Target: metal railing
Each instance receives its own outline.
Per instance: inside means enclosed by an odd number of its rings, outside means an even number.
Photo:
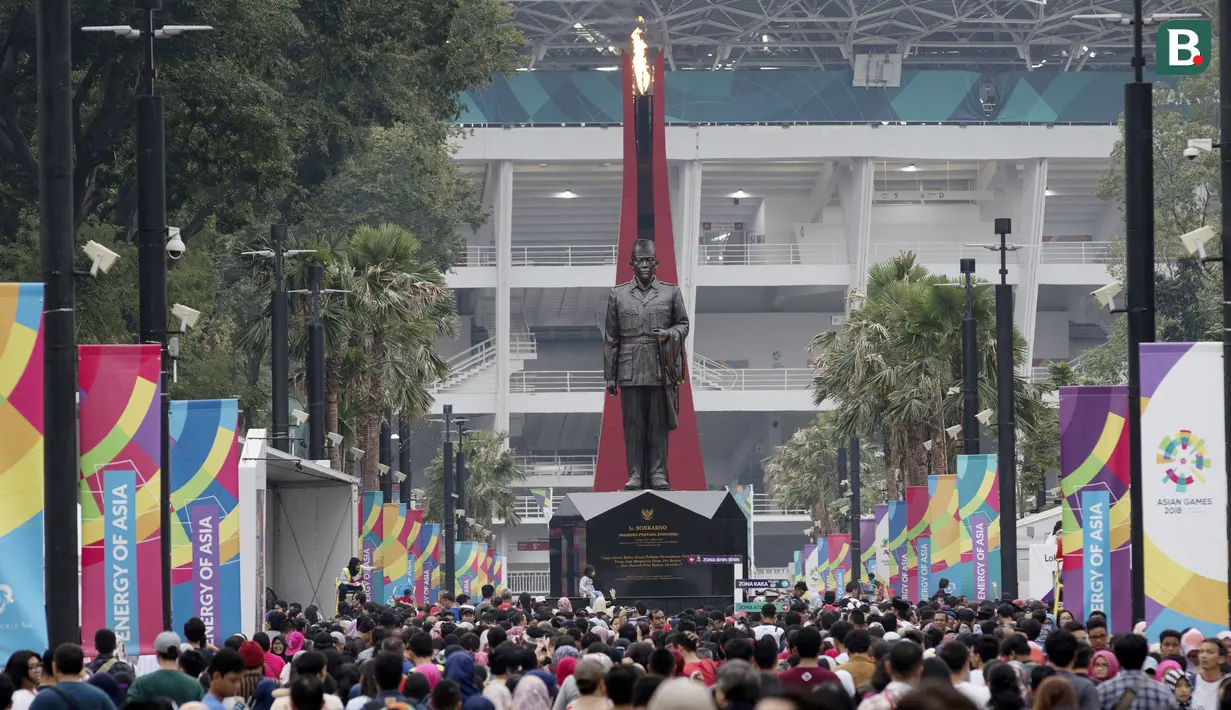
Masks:
[[[700,369],[693,372],[693,386],[711,390],[734,391],[750,391],[767,390],[786,391],[805,390],[812,387],[814,372],[807,368],[751,369],[727,368],[722,370],[710,369]],[[545,393],[592,392],[602,391],[606,383],[602,371],[596,370],[581,371],[523,371],[511,374],[510,392],[524,394]]]
[[[530,495],[525,496],[518,496],[514,508],[517,514],[523,521],[544,519],[547,517],[544,512],[543,506],[537,497]],[[553,512],[558,509],[563,500],[563,495],[556,495],[552,497],[551,508]]]
[[[991,258],[992,253],[980,246],[970,246],[960,243],[928,242],[871,242],[870,247],[870,262],[879,263],[891,260],[906,252],[914,253],[918,262],[925,263],[954,262],[962,258]],[[1007,262],[1018,263],[1020,250],[1007,254]]]
[[[591,477],[595,474],[597,456],[574,455],[570,456],[535,455],[533,456],[516,456],[517,462],[528,476],[537,475]]]
[[[783,508],[776,497],[772,494],[768,493],[759,493],[753,492],[753,515],[778,515],[809,516],[809,511],[802,509],[793,509]]]
[[[1046,366],[1036,366],[1031,368],[1030,375],[1030,380],[1037,383],[1046,382],[1049,378],[1049,368]]]
[[[536,246],[512,246],[512,266],[604,266],[616,264],[617,254],[617,245],[538,245]]]
[[[467,246],[459,256],[455,267],[496,267],[497,253],[495,246]]]
[[[550,572],[544,571],[510,571],[505,574],[504,586],[516,595],[524,592],[534,595],[544,595],[550,592]]]
[[[1108,251],[1111,243],[1107,241],[1071,242],[1056,241],[1041,243],[1040,264],[1103,264],[1109,261]]]
[[[699,265],[716,266],[773,265],[847,265],[847,252],[845,244],[763,244],[732,245],[712,244],[700,246],[698,260]]]
[[[496,344],[492,338],[476,344],[470,348],[449,358],[450,374],[446,379],[428,386],[430,392],[437,393],[448,387],[459,383],[486,369],[495,363],[497,355]],[[537,355],[537,342],[532,333],[518,333],[510,333],[510,354],[515,358],[531,358]]]

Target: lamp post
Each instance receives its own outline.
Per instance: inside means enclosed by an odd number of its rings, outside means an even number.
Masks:
[[[1220,73],[1220,126],[1231,126],[1231,55],[1231,47],[1226,45],[1231,32],[1231,7],[1227,7],[1228,2],[1221,2],[1219,16],[1219,35],[1221,46],[1219,67]],[[1227,276],[1227,262],[1224,260],[1222,282],[1224,335],[1223,339],[1224,391],[1224,409],[1231,401],[1231,280]],[[1224,147],[1220,151],[1221,184],[1220,189],[1221,205],[1229,205],[1231,198],[1231,151]],[[1231,252],[1231,220],[1228,216],[1228,210],[1224,208],[1221,212],[1221,253],[1225,260]],[[1224,415],[1224,461],[1231,459],[1231,416]],[[1231,476],[1227,476],[1226,484],[1228,497],[1227,526],[1228,540],[1231,540]],[[1231,580],[1231,554],[1228,558],[1228,580]],[[1229,618],[1231,618],[1231,595],[1229,595]]]
[[[392,502],[393,496],[393,485],[391,413],[386,412],[379,429],[379,441],[378,456],[379,464],[384,467],[384,472],[380,477],[380,484],[384,502]]]
[[[444,562],[442,578],[442,590],[452,593],[455,588],[455,524],[454,473],[454,453],[451,439],[452,417],[453,405],[445,404],[443,408],[445,439],[442,452],[443,502],[442,528],[444,551]]]
[[[999,500],[1001,514],[1010,516],[1010,524],[1002,526],[1000,551],[1002,587],[1006,594],[1016,596],[1018,587],[1016,527],[1017,503],[1017,475],[1014,398],[1013,325],[1013,289],[1007,282],[1007,254],[1020,248],[1015,245],[1007,245],[1007,235],[1011,233],[1011,219],[997,217],[994,221],[994,231],[999,237],[999,245],[985,247],[1000,254],[1000,282],[995,286],[997,347]]]
[[[406,478],[402,480],[399,486],[400,502],[410,504],[412,500],[412,484],[410,478],[411,473],[410,424],[406,417],[399,415],[399,462],[398,469]]]
[[[40,244],[44,286],[44,405],[43,417],[44,447],[43,473],[44,519],[48,521],[77,521],[78,479],[77,404],[78,388],[75,338],[73,144],[73,92],[71,76],[71,9],[69,0],[45,0],[36,4],[37,40]],[[78,533],[75,525],[43,524],[45,559],[44,574],[48,639],[51,647],[80,641],[80,611],[77,563]]]
[[[140,39],[144,45],[139,94],[136,98],[137,135],[136,158],[138,199],[137,226],[140,343],[160,345],[160,449],[159,456],[160,484],[159,489],[162,622],[165,630],[172,629],[171,604],[171,487],[169,441],[169,371],[167,314],[166,263],[168,244],[166,205],[164,101],[155,92],[154,44],[156,39],[173,37],[186,31],[211,30],[208,26],[167,26],[154,30],[154,12],[161,9],[162,0],[137,0],[136,6],[144,12],[141,30],[126,26],[82,27],[85,32],[110,32],[127,39]]]
[[[1125,85],[1125,206],[1128,401],[1131,579],[1132,620],[1145,619],[1145,595],[1143,513],[1143,476],[1140,387],[1140,343],[1155,341],[1154,290],[1155,263],[1154,230],[1152,104],[1152,84],[1144,82],[1143,27],[1143,0],[1133,0],[1133,57],[1134,81]]]
[[[850,440],[850,472],[851,500],[850,529],[851,541],[850,548],[852,576],[851,580],[855,582],[859,581],[861,577],[861,534],[860,530],[861,508],[860,442],[856,436]]]
[[[311,317],[308,327],[307,379],[308,409],[309,416],[308,459],[316,461],[326,459],[325,402],[325,351],[324,326],[320,318],[320,296],[324,293],[345,293],[343,289],[321,289],[323,268],[319,263],[309,266],[310,289],[288,290],[287,294],[307,295],[311,297]],[[293,250],[286,254],[314,253],[314,250]]]
[[[979,454],[979,427],[977,416],[979,405],[978,388],[977,333],[973,310],[973,275],[975,271],[975,259],[963,257],[960,261],[960,270],[963,275],[965,296],[965,311],[962,325],[963,421],[964,454]]]
[[[466,521],[467,500],[466,493],[468,472],[464,447],[464,437],[466,433],[465,425],[468,420],[459,418],[455,420],[458,432],[458,446],[456,454],[456,487],[455,491],[456,507],[459,517],[457,524],[458,528],[458,537],[462,539],[468,538],[469,530]]]

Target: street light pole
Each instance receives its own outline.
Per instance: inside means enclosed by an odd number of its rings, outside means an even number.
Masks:
[[[307,378],[309,425],[309,436],[308,441],[309,459],[316,461],[324,460],[327,456],[325,445],[325,378],[324,327],[320,320],[320,284],[323,268],[320,264],[314,264],[309,267],[309,276],[311,281],[312,315],[308,330],[308,351]]]
[[[443,498],[442,533],[444,549],[444,562],[442,578],[442,590],[453,593],[455,589],[455,521],[454,476],[454,453],[451,439],[452,417],[452,405],[446,403],[443,408],[445,438],[442,454]]]
[[[860,530],[861,508],[860,442],[856,436],[850,440],[850,474],[851,498],[850,529],[851,541],[850,548],[852,575],[851,580],[855,582],[859,581],[861,577],[861,534]]]
[[[399,463],[398,470],[407,477],[401,482],[399,490],[400,502],[410,504],[412,500],[411,461],[410,423],[405,416],[399,415]]]
[[[458,521],[458,537],[463,540],[469,537],[469,528],[466,519],[468,503],[466,493],[468,472],[464,444],[465,428],[466,420],[460,418],[456,421],[458,432],[458,446],[456,454],[456,509],[461,512],[461,517]]]
[[[43,422],[44,442],[43,477],[43,541],[45,553],[44,574],[47,630],[50,647],[81,641],[78,569],[78,534],[76,526],[63,521],[78,521],[77,356],[75,333],[73,139],[71,9],[69,0],[44,0],[36,4],[37,42],[40,243],[44,288],[43,326],[44,332]]]
[[[289,368],[288,295],[283,289],[283,247],[287,234],[287,227],[283,224],[275,224],[270,226],[273,252],[274,282],[271,297],[271,393],[273,446],[282,451],[290,453],[289,436]]]
[[[1018,248],[1007,244],[1007,235],[1011,233],[1011,220],[1007,218],[995,218],[994,231],[999,235],[999,246],[992,249],[1000,252],[1000,281],[995,287],[996,307],[998,406],[999,505],[1002,516],[1008,516],[1009,524],[1001,526],[1001,543],[1000,548],[1002,587],[1006,594],[1016,597],[1018,588],[1016,527],[1017,511],[1017,465],[1016,458],[1013,341],[1013,289],[1007,282],[1007,253]]]
[[[973,311],[973,275],[975,271],[975,259],[963,257],[960,261],[960,270],[964,277],[965,311],[962,326],[963,418],[964,453],[970,455],[979,453],[979,427],[977,416],[979,406],[978,385],[977,334]]]
[[[1223,306],[1224,410],[1231,402],[1231,280],[1227,276],[1228,259],[1231,254],[1231,220],[1226,209],[1221,209],[1221,253],[1223,261],[1223,277],[1222,282]],[[1231,48],[1228,44],[1228,39],[1231,35],[1231,8],[1225,0],[1220,2],[1219,21],[1219,35],[1221,46],[1219,67],[1220,73],[1220,126],[1231,127]],[[1231,205],[1231,147],[1220,147],[1221,189],[1221,205]],[[1231,416],[1224,416],[1224,462],[1231,459],[1228,455],[1231,451]],[[1226,476],[1228,506],[1226,526],[1229,540],[1231,540],[1231,476]],[[1231,555],[1228,555],[1228,580],[1231,580]],[[1231,596],[1229,596],[1228,618],[1231,619]],[[1225,142],[1227,133],[1220,135],[1220,142]]]
[[[1132,621],[1145,619],[1145,595],[1143,513],[1143,474],[1140,387],[1140,343],[1155,341],[1154,291],[1155,265],[1154,232],[1152,102],[1152,84],[1144,82],[1143,27],[1143,0],[1133,0],[1133,57],[1134,81],[1125,85],[1125,183],[1127,339],[1130,525]]]
[[[391,413],[386,411],[379,429],[379,444],[378,453],[379,463],[386,467],[384,474],[380,476],[380,485],[384,501],[388,503],[393,501],[393,475]]]

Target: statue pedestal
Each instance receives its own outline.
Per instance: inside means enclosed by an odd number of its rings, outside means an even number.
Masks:
[[[568,494],[549,522],[551,591],[553,598],[578,595],[578,582],[586,565],[595,566],[597,587],[606,596],[614,587],[619,604],[643,600],[653,606],[671,611],[708,604],[724,608],[733,602],[736,570],[747,576],[748,543],[747,518],[732,495],[725,491],[619,491],[615,492]]]

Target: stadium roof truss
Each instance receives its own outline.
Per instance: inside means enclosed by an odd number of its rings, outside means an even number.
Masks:
[[[1132,14],[1130,0],[757,0],[509,0],[516,24],[530,43],[528,69],[614,69],[638,17],[644,17],[651,43],[665,50],[669,68],[678,70],[759,69],[846,69],[859,54],[901,54],[904,67],[914,69],[949,68],[974,70],[1037,69],[1077,71],[1096,68],[1129,70],[1133,27],[1113,21],[1074,19],[1076,15]],[[1198,11],[1191,0],[1145,0],[1145,15]],[[1146,26],[1145,53],[1153,54],[1153,27]]]

